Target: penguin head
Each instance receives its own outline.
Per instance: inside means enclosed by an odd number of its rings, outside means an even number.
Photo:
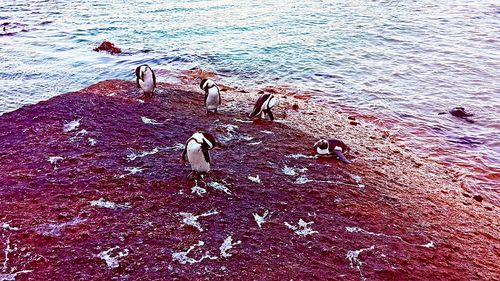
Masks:
[[[204,88],[205,84],[207,81],[207,79],[202,79],[200,83],[200,89],[205,90]]]
[[[216,140],[215,140],[214,136],[208,133],[205,132],[201,134],[203,135],[202,142],[202,147],[205,147],[206,149],[210,149],[214,148],[217,144]]]
[[[150,67],[146,64],[142,65],[141,65],[137,67],[135,73],[137,78],[143,81],[144,81],[144,72]]]
[[[325,139],[321,139],[314,144],[314,148],[318,148],[324,150],[329,148],[329,142]]]
[[[213,87],[216,86],[215,82],[213,80],[209,79],[202,79],[201,83],[200,84],[200,88],[205,91],[209,90],[208,89]]]

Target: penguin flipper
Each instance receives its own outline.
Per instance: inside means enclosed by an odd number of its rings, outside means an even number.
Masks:
[[[204,98],[204,104],[206,108],[207,104],[208,92],[206,92]]]
[[[220,91],[217,87],[218,92],[219,104],[220,106],[221,104],[221,100],[222,102],[221,98]]]
[[[274,117],[270,109],[269,110],[268,109],[266,113],[270,116],[269,117],[272,122],[274,119]]]
[[[154,71],[151,69],[153,81],[154,88],[156,88],[156,77]]]
[[[140,88],[139,79],[139,77],[137,77],[136,80],[137,87]]]
[[[206,162],[209,163],[211,163],[210,155],[208,149],[202,149],[203,154]]]
[[[337,157],[343,162],[347,164],[349,164],[352,162],[348,160],[343,154],[340,150],[335,150],[334,152]]]
[[[185,146],[180,160],[182,161],[180,162],[183,162],[187,160],[186,157],[187,159],[186,155],[187,157],[187,143]]]

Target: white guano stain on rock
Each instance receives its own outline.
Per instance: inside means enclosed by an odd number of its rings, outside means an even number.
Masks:
[[[360,233],[368,235],[377,236],[381,237],[397,239],[404,243],[409,245],[423,247],[427,248],[431,248],[435,247],[433,241],[428,242],[430,243],[422,244],[418,244],[412,243],[405,241],[402,237],[395,235],[387,235],[387,234],[371,232],[359,227],[346,227],[346,231],[352,233]]]
[[[160,125],[163,124],[159,122],[154,119],[153,119],[146,117],[142,116],[141,119],[144,124],[155,125]]]
[[[282,168],[282,172],[286,175],[291,176],[295,176],[299,174],[299,173],[303,173],[308,170],[305,168],[289,167],[286,165]]]
[[[120,249],[119,245],[109,249],[105,251],[99,252],[98,257],[105,261],[107,266],[112,269],[120,267],[119,263],[119,259],[128,256],[130,250],[126,249],[122,251],[117,252],[117,254],[113,255],[112,254],[113,251]]]
[[[360,259],[359,261],[359,256],[362,252],[374,250],[375,246],[370,246],[372,247],[355,250],[349,250],[346,255],[346,260],[347,258],[350,262],[350,267],[353,268],[357,269],[359,273],[362,280],[366,280],[366,279],[363,274],[362,269],[363,261],[362,263]]]
[[[133,161],[138,158],[141,158],[146,156],[155,154],[159,152],[160,150],[159,148],[155,148],[149,151],[144,151],[137,153],[134,151],[133,151],[127,155],[127,160],[129,161]]]
[[[231,190],[226,186],[220,183],[214,181],[210,182],[209,182],[205,185],[219,191],[221,191],[229,195],[231,195]]]
[[[254,177],[252,176],[248,176],[247,178],[251,181],[255,183],[260,184],[261,182],[260,176],[258,175]]]
[[[258,213],[253,213],[254,220],[255,220],[260,229],[262,229],[262,226],[265,222],[269,215],[270,218],[270,215],[269,210],[266,210],[262,215],[256,214]]]
[[[203,196],[203,194],[207,193],[206,189],[199,186],[197,181],[196,180],[195,187],[194,185],[191,189],[191,193],[194,193],[198,195],[199,196]]]
[[[74,120],[68,123],[64,124],[63,129],[64,133],[66,133],[72,131],[76,129],[80,126],[80,120],[82,119],[76,119],[78,120]]]
[[[52,237],[56,237],[61,236],[64,229],[69,226],[74,226],[82,223],[86,221],[86,219],[81,219],[78,217],[70,221],[62,223],[53,223],[41,225],[36,228],[35,231],[39,234],[43,236]]]
[[[198,221],[199,218],[217,214],[220,212],[213,210],[199,215],[194,215],[191,213],[186,212],[182,212],[178,213],[178,215],[182,216],[182,223],[185,225],[193,226],[194,227],[201,232],[203,232],[204,231],[201,225]]]
[[[100,200],[94,200],[89,202],[91,206],[100,207],[100,208],[117,209],[117,208],[124,209],[129,209],[131,208],[130,203],[120,204],[115,203],[110,201],[107,201],[103,198],[98,199]]]
[[[203,256],[198,259],[193,259],[195,258],[188,257],[188,254],[197,247],[201,247],[205,245],[203,241],[198,241],[198,243],[191,246],[190,246],[188,250],[179,252],[173,252],[172,255],[172,260],[177,261],[182,264],[187,264],[187,263],[191,264],[198,263],[206,259],[214,260],[218,258],[214,256],[210,256],[208,252],[206,252]]]
[[[241,244],[241,241],[238,241],[234,243],[232,243],[232,237],[230,234],[224,241],[222,245],[221,245],[219,249],[220,251],[220,255],[225,258],[231,257],[232,255],[230,252],[233,246],[240,244]]]
[[[29,273],[33,271],[34,270],[21,270],[21,271],[10,273],[0,273],[0,281],[15,281],[17,276],[21,274]]]
[[[315,222],[305,222],[304,220],[300,219],[299,220],[297,227],[286,222],[285,223],[285,224],[288,228],[292,230],[298,235],[304,237],[308,235],[311,235],[320,232],[313,230],[312,229],[309,225],[313,224]]]

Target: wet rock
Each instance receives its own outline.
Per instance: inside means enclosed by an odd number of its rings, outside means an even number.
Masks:
[[[110,53],[111,54],[118,54],[122,52],[122,50],[114,45],[114,43],[105,40],[96,48],[92,49],[97,52],[101,51],[105,51]]]

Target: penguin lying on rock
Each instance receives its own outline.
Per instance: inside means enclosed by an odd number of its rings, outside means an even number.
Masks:
[[[145,96],[152,95],[154,90],[156,87],[156,79],[155,74],[151,68],[146,64],[137,67],[135,72],[136,76],[136,80],[137,86],[143,90]]]
[[[345,157],[343,153],[347,153],[350,149],[345,143],[339,140],[335,139],[331,139],[327,140],[323,139],[321,139],[314,144],[314,148],[316,148],[316,152],[321,156],[326,155],[335,155],[343,162],[347,164],[348,164],[352,163]]]
[[[269,93],[264,93],[262,90],[258,93],[261,94],[256,103],[252,112],[249,116],[249,118],[253,118],[259,115],[263,118],[265,114],[269,115],[270,120],[273,121],[274,117],[271,111],[272,107],[276,104],[276,97],[273,95]]]
[[[200,84],[200,88],[205,91],[205,97],[204,102],[207,112],[207,113],[212,110],[216,113],[217,113],[217,109],[220,104],[221,106],[221,101],[220,90],[219,88],[213,80],[209,79],[203,79]]]
[[[217,144],[216,140],[211,134],[204,132],[195,132],[187,141],[184,150],[181,157],[181,162],[189,161],[192,171],[190,177],[202,175],[209,172],[210,168],[211,160],[209,150],[213,149]]]

